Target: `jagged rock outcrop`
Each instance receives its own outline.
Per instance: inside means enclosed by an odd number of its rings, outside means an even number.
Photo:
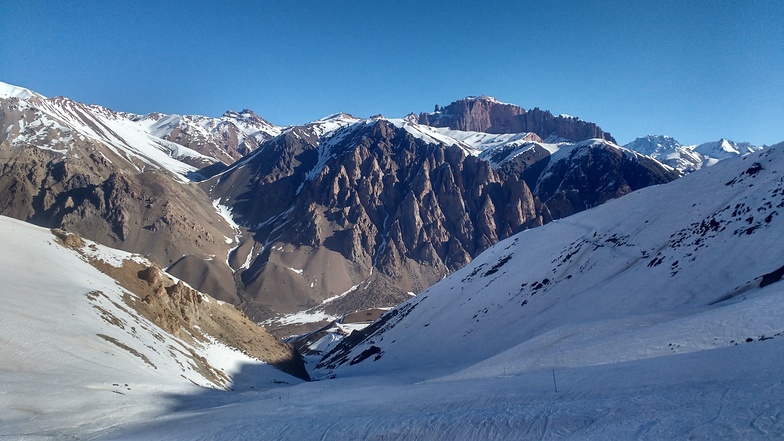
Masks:
[[[474,156],[461,145],[428,137],[426,129],[408,121],[379,119],[361,120],[342,117],[341,124],[331,120],[332,131],[324,131],[325,122],[294,128],[263,145],[259,150],[223,174],[201,185],[233,210],[234,218],[248,229],[238,250],[229,260],[240,276],[243,307],[257,320],[304,310],[329,316],[366,308],[394,304],[465,265],[481,251],[514,233],[593,206],[646,185],[667,182],[679,175],[656,162],[600,140],[560,145],[566,153],[555,158],[537,142],[521,140],[491,152],[495,160]],[[513,156],[503,148],[515,149]]]
[[[356,122],[319,141],[313,129],[297,128],[268,143],[259,152],[228,173],[202,184],[234,209],[235,219],[251,227],[254,240],[265,245],[242,275],[246,299],[278,310],[314,307],[332,296],[355,290],[329,303],[327,310],[342,311],[395,303],[466,264],[471,258],[489,246],[521,229],[543,224],[535,199],[524,180],[501,175],[487,162],[470,155],[457,146],[426,143],[384,119]]]
[[[544,139],[553,135],[557,137],[575,141],[579,141],[596,138],[615,142],[614,138],[594,123],[583,121],[578,118],[566,115],[556,116],[549,112],[536,108],[527,111],[523,108],[512,104],[500,102],[490,97],[483,96],[461,99],[441,108],[438,112],[428,113],[420,113],[418,120],[420,124],[436,127],[448,127],[455,130],[484,132],[489,133],[515,133],[532,132]]]

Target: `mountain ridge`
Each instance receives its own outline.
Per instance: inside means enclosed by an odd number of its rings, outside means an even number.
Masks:
[[[436,105],[437,111],[430,113],[420,113],[417,121],[421,124],[437,127],[448,127],[455,130],[484,132],[491,133],[512,133],[533,132],[543,139],[553,135],[575,141],[581,141],[594,138],[603,139],[615,143],[615,139],[607,132],[602,131],[596,124],[582,121],[578,118],[564,114],[556,116],[548,111],[544,111],[536,107],[527,111],[523,108],[513,104],[503,103],[491,97],[485,96],[463,98],[439,109]]]
[[[653,186],[601,206],[503,240],[461,270],[389,312],[364,331],[327,350],[315,370],[318,377],[366,375],[398,370],[404,367],[430,375],[425,378],[497,375],[502,364],[508,373],[560,366],[568,353],[571,367],[638,359],[719,348],[784,335],[780,319],[783,309],[776,305],[784,287],[779,283],[784,256],[779,250],[759,254],[782,230],[781,211],[784,206],[784,179],[777,173],[784,159],[781,146],[726,161],[663,186]],[[748,263],[739,269],[735,263],[739,259]],[[647,342],[638,347],[632,343],[641,339]],[[464,347],[474,348],[466,355]]]
[[[682,172],[691,172],[706,166],[712,166],[721,160],[754,152],[762,148],[746,142],[737,143],[723,138],[717,141],[685,146],[673,138],[665,135],[649,135],[638,138],[623,147],[651,156]]]

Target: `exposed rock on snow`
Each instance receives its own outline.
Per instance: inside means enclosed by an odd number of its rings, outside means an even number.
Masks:
[[[336,346],[318,365],[317,376],[349,376],[412,369],[427,378],[449,374],[451,378],[475,378],[499,374],[502,367],[510,374],[543,368],[584,366],[702,351],[779,338],[784,332],[784,286],[779,283],[784,250],[769,246],[784,234],[781,214],[784,210],[784,149],[774,148],[724,161],[666,185],[647,188],[543,227],[520,233],[488,249],[463,269],[384,315],[379,321]],[[378,357],[366,358],[361,355],[375,346]]]

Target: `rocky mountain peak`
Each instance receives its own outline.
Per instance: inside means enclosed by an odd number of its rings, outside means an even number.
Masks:
[[[546,138],[554,135],[561,138],[578,141],[597,138],[615,142],[614,138],[595,124],[567,115],[554,116],[551,112],[536,108],[527,111],[522,107],[512,104],[500,102],[494,98],[485,96],[463,98],[443,107],[436,106],[436,111],[429,113],[420,113],[418,123],[435,127],[446,127],[455,130],[483,132],[495,134],[533,132],[542,138]]]
[[[567,216],[646,185],[665,182],[677,176],[661,173],[661,164],[627,155],[606,141],[586,141],[577,145],[563,145],[574,153],[553,159],[537,134],[517,134],[500,143],[492,162],[476,155],[466,144],[433,128],[402,119],[358,119],[341,114],[289,129],[232,169],[201,185],[233,210],[234,220],[248,228],[236,253],[228,259],[240,276],[243,304],[254,319],[261,320],[304,310],[315,317],[334,316],[365,308],[395,304],[459,268],[493,244],[517,232],[552,220],[554,215],[533,189],[542,180],[541,193],[554,207],[555,217]]]
[[[221,117],[222,120],[232,120],[255,124],[259,124],[273,126],[273,125],[261,117],[252,110],[248,109],[244,109],[238,112],[233,110],[229,110],[225,112]]]

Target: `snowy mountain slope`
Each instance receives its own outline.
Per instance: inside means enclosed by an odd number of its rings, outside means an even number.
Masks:
[[[701,154],[694,152],[694,146],[684,146],[672,137],[660,135],[648,135],[645,137],[641,137],[624,146],[625,148],[639,152],[657,159],[666,164],[682,172],[690,172],[701,168],[705,159]]]
[[[784,437],[784,389],[783,280],[784,254],[767,246],[782,237],[780,212],[784,204],[781,145],[764,153],[727,161],[667,185],[649,188],[597,208],[512,237],[481,254],[473,264],[389,313],[358,345],[344,353],[346,361],[331,372],[338,378],[230,397],[229,401],[203,396],[199,407],[151,417],[140,424],[120,427],[112,439],[210,439],[219,438],[292,439],[610,439],[779,439]]]
[[[230,164],[254,150],[263,142],[281,133],[281,128],[266,121],[251,111],[246,109],[241,112],[228,111],[218,118],[194,115],[169,115],[158,113],[153,113],[145,115],[126,115],[132,120],[144,128],[150,135],[188,147],[203,154],[221,161],[226,164]]]
[[[200,176],[196,168],[217,162],[181,145],[152,136],[141,126],[124,115],[99,106],[88,106],[62,97],[50,99],[20,88],[2,84],[0,103],[0,161],[3,170],[0,176],[0,214],[52,228],[63,228],[112,247],[142,254],[166,267],[184,258],[212,262],[217,255],[222,262],[232,247],[233,230],[222,218],[202,190],[190,182]],[[227,287],[234,284],[229,266],[212,265],[210,275]],[[209,293],[227,302],[237,298],[234,292],[214,289],[215,283],[209,287]],[[206,262],[194,277],[184,277],[196,284],[205,267],[212,264]]]
[[[705,166],[711,166],[721,160],[750,153],[761,149],[748,143],[737,143],[724,139],[715,142],[686,146],[682,145],[676,140],[670,137],[661,135],[648,135],[637,139],[623,147],[639,152],[657,159],[670,166],[682,172],[691,172]]]
[[[513,143],[522,143],[528,141],[533,141],[542,142],[542,138],[531,132],[504,134],[494,134],[479,132],[453,130],[446,128],[434,128],[441,134],[467,144],[480,152],[506,145]]]
[[[411,378],[396,380],[380,376],[319,381],[257,393],[234,396],[229,405],[208,396],[200,399],[201,407],[149,418],[137,425],[122,427],[109,439],[133,440],[138,439],[199,440],[235,438],[289,440],[316,439],[369,439],[430,440],[483,439],[506,440],[533,439],[731,439],[758,440],[780,439],[784,434],[784,425],[781,421],[784,368],[780,362],[784,348],[783,339],[772,339],[759,344],[746,344],[728,348],[588,367],[549,369],[517,374],[508,373],[488,378],[418,382]],[[419,376],[414,367],[402,375]]]
[[[716,160],[721,160],[736,156],[743,155],[760,150],[760,147],[755,146],[747,142],[742,142],[738,143],[723,138],[718,141],[704,143],[694,147],[694,151],[707,157],[708,158]]]
[[[4,99],[11,98],[17,98],[25,100],[35,97],[39,98],[44,99],[45,97],[30,90],[22,87],[11,85],[6,83],[0,82],[0,98]]]
[[[595,365],[729,347],[750,342],[763,345],[784,333],[784,285],[769,282],[781,277],[784,250],[769,246],[784,237],[784,175],[784,150],[780,146],[722,163],[665,185],[644,189],[590,210],[504,240],[475,259],[468,266],[382,317],[377,323],[367,328],[363,337],[350,338],[324,357],[317,370],[317,376],[354,376],[415,370],[425,379],[450,375],[457,378],[499,375],[498,369],[519,373],[550,367]]]
[[[298,380],[255,358],[262,352],[249,346],[230,346],[218,340],[233,332],[240,332],[244,326],[233,318],[237,313],[234,307],[212,300],[181,285],[174,285],[148,299],[142,299],[121,286],[137,286],[144,282],[135,275],[139,267],[160,283],[167,277],[150,270],[150,263],[143,258],[83,241],[75,236],[52,232],[10,218],[0,217],[0,282],[3,305],[0,312],[0,436],[12,438],[51,438],[93,433],[128,421],[144,419],[152,413],[165,412],[172,404],[171,394],[194,394],[205,388],[232,388],[232,377],[244,366],[254,366],[259,376],[256,386],[269,387],[275,379],[294,382]],[[275,343],[270,343],[267,356],[275,360]],[[219,317],[223,324],[218,327],[205,315]],[[166,301],[178,305],[176,311],[165,308]]]
[[[97,144],[109,150],[116,158],[120,158],[137,171],[150,167],[169,171],[184,180],[185,175],[216,161],[179,144],[157,138],[146,132],[142,127],[121,114],[100,106],[82,104],[63,97],[48,98],[32,93],[7,94],[0,105],[0,133],[4,134],[3,140],[14,146],[30,146],[53,150],[65,155],[78,143]],[[21,89],[3,83],[2,90],[16,90]]]

